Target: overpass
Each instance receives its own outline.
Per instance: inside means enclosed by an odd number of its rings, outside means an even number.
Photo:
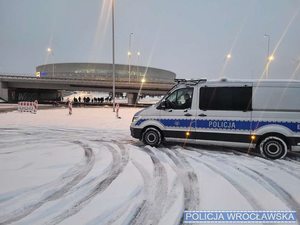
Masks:
[[[33,100],[31,99],[24,99],[24,93],[33,93],[40,100],[52,100],[55,98],[61,98],[61,90],[70,91],[89,91],[112,92],[112,80],[105,79],[101,80],[66,78],[61,78],[43,77],[12,75],[0,74],[0,98],[8,102],[15,102],[21,100]],[[162,95],[166,93],[175,83],[165,83],[147,82],[143,83],[139,82],[130,82],[118,81],[115,83],[116,91],[122,93],[126,92],[128,97],[128,103],[132,104],[135,102],[139,92],[143,94]]]

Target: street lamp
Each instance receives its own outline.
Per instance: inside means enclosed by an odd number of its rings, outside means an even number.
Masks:
[[[275,60],[274,55],[270,55],[268,58],[269,63],[270,62],[274,60],[274,58]]]
[[[269,57],[268,55],[268,60],[266,68],[267,75],[266,78],[268,78],[269,72],[269,67],[271,62],[275,59],[274,55],[270,55]]]
[[[138,50],[137,55],[137,67],[136,65],[137,69],[136,67],[137,71],[137,77],[141,77],[141,73],[139,71],[139,66],[140,62],[139,61],[141,54]]]
[[[113,97],[112,95],[113,99],[113,112],[115,112],[115,45],[114,28],[114,14],[115,0],[112,0],[112,65],[113,81]]]
[[[274,60],[274,56],[271,57],[270,54],[270,35],[268,34],[266,34],[263,36],[267,38],[267,58],[268,62],[267,60],[266,71],[266,78],[268,78],[269,74],[269,65],[272,60]]]
[[[146,82],[145,75],[144,76],[141,80],[141,84],[139,89],[137,98],[135,104],[137,104],[139,99],[140,98],[142,89],[145,82]]]
[[[131,47],[132,37],[133,33],[130,33],[129,36],[129,43],[128,58],[128,69],[129,81],[130,83],[131,69],[131,55],[132,57]]]
[[[53,60],[52,65],[52,77],[54,77],[54,60],[53,49],[49,47],[47,49],[48,54],[51,55],[52,55],[52,62]]]

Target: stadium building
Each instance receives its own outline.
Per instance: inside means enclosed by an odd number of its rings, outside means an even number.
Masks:
[[[99,80],[108,81],[112,80],[112,64],[96,63],[56,63],[52,64],[48,64],[42,65],[36,67],[36,75],[42,77],[57,78],[76,79],[95,80]],[[141,66],[116,64],[115,67],[116,82],[141,82],[142,79],[146,80],[147,83],[173,83],[176,76],[176,74],[170,71],[154,68]]]

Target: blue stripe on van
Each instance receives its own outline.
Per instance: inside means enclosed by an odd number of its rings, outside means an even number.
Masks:
[[[252,130],[255,130],[261,127],[272,124],[277,125],[279,125],[287,128],[294,132],[300,132],[300,123],[294,122],[280,122],[264,121],[253,121],[252,126]]]
[[[300,132],[300,123],[292,122],[287,122],[265,121],[253,121],[251,124],[251,121],[228,120],[202,120],[182,119],[139,119],[135,125],[138,126],[142,124],[142,123],[148,120],[154,120],[160,122],[163,126],[167,127],[190,128],[212,129],[233,130],[253,131],[264,126],[269,125],[277,125],[285,127],[289,129],[294,132]]]

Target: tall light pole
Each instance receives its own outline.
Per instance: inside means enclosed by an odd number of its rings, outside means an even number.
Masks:
[[[128,58],[128,71],[129,79],[128,79],[130,83],[131,69],[131,60],[132,54],[131,47],[132,37],[133,33],[130,33],[129,36],[129,43]]]
[[[269,74],[269,65],[271,60],[270,59],[271,55],[270,57],[270,35],[268,34],[266,34],[263,36],[267,38],[267,57],[266,72],[266,78],[268,78]],[[273,57],[272,61],[274,59]]]
[[[47,49],[48,54],[51,55],[52,55],[52,62],[53,60],[52,65],[52,77],[54,77],[54,60],[53,49],[49,47]]]
[[[139,64],[140,62],[139,61],[141,53],[138,51],[137,54],[137,60],[138,58],[137,63],[137,77],[140,77],[137,79],[140,79],[141,75],[139,71]]]
[[[112,95],[113,99],[113,112],[115,112],[115,45],[114,28],[114,12],[115,4],[115,0],[112,0],[112,65],[113,81],[113,97]]]

